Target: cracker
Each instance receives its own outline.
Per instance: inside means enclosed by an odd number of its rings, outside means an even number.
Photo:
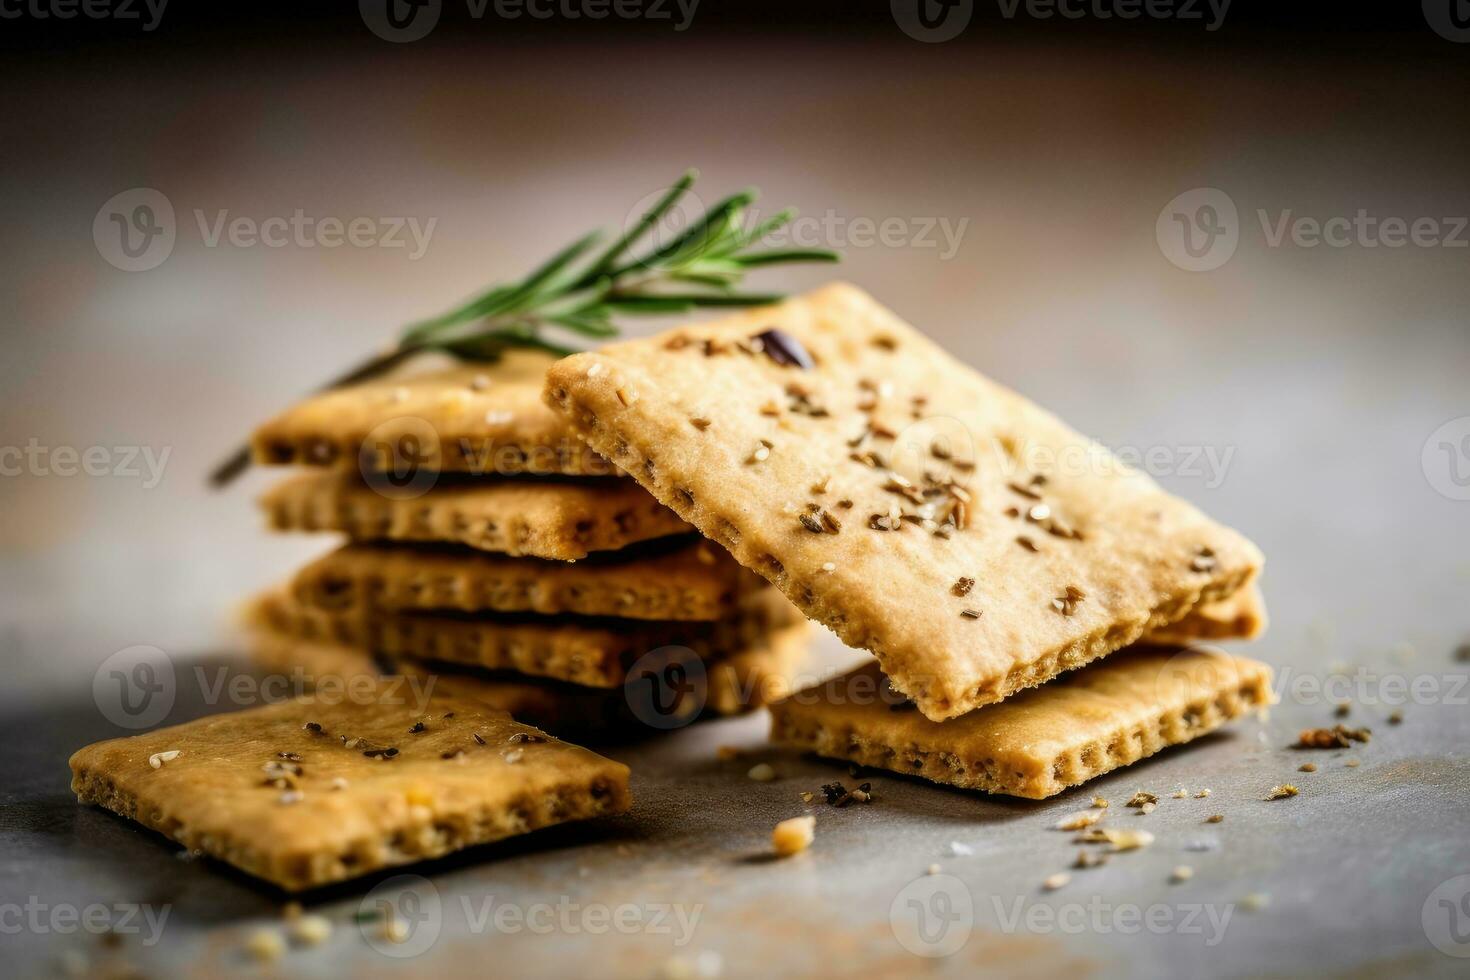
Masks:
[[[435,691],[470,697],[523,721],[564,737],[606,737],[647,729],[630,709],[622,688],[609,690],[503,673],[468,671],[459,666],[388,657],[392,671],[409,677],[434,678]],[[795,622],[776,630],[706,666],[705,713],[726,716],[742,714],[781,698],[790,692],[808,655],[810,627],[804,622]],[[380,677],[384,666],[362,649],[329,641],[306,641],[269,629],[255,629],[250,634],[250,655],[266,671],[300,675],[308,687],[326,679],[346,685],[358,679]],[[675,716],[683,713],[677,704],[669,709]]]
[[[292,892],[434,857],[566,821],[624,812],[629,808],[628,768],[579,747],[555,740],[471,699],[437,694],[417,704],[383,684],[368,698],[303,698],[210,717],[144,734],[92,744],[71,756],[72,786],[80,801],[101,806]]]
[[[380,491],[355,472],[313,472],[291,477],[268,491],[260,501],[273,529],[287,531],[340,531],[357,540],[393,540],[456,543],[486,551],[550,559],[573,560],[586,557],[589,552],[616,550],[641,541],[690,531],[690,527],[635,483],[622,478],[587,481],[440,477],[430,492],[408,497]]]
[[[773,582],[809,616],[829,626],[849,645],[873,651],[894,683],[934,720],[954,717],[1101,657],[1184,615],[1196,605],[1232,594],[1254,576],[1263,559],[1252,543],[1175,497],[1030,402],[962,365],[851,285],[837,285],[773,306],[564,359],[548,372],[548,401],[562,408],[588,442],[706,535]]]
[[[539,401],[544,371],[555,359],[537,350],[511,349],[497,362],[460,366],[399,377],[392,376],[312,396],[259,427],[252,436],[252,454],[258,463],[329,465],[374,472],[465,472],[479,474],[564,474],[582,476],[616,475],[616,470],[581,444],[571,433],[565,421]]]
[[[893,770],[953,786],[1034,799],[1045,798],[1174,745],[1189,742],[1247,711],[1270,702],[1270,669],[1259,662],[1214,651],[1135,647],[996,704],[944,722],[931,721],[887,688],[877,664],[871,663],[771,706],[773,742],[864,765]]]
[[[1234,596],[1198,606],[1182,620],[1146,635],[1142,641],[1154,645],[1183,645],[1202,640],[1254,640],[1264,633],[1268,620],[1265,602],[1258,585],[1254,584],[1238,591]]]
[[[698,539],[672,542],[660,548],[606,553],[575,563],[508,557],[451,546],[411,546],[360,543],[346,545],[303,567],[292,580],[291,591],[301,602],[324,609],[453,610],[464,612],[526,612],[666,620],[717,620],[734,611],[741,598],[764,587],[764,583],[739,566],[722,550]]]
[[[628,668],[646,653],[671,645],[685,646],[707,660],[717,660],[758,642],[770,631],[800,621],[800,615],[775,590],[762,590],[731,616],[712,622],[639,621],[598,618],[462,615],[351,610],[325,610],[305,605],[278,591],[254,599],[247,611],[248,622],[306,641],[345,645],[397,659],[426,660],[496,671],[508,671],[590,687],[611,688],[624,684]]]

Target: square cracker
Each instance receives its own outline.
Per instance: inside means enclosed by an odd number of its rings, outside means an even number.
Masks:
[[[1252,584],[1227,598],[1200,605],[1181,620],[1146,634],[1140,642],[1156,645],[1184,645],[1203,640],[1251,640],[1263,635],[1269,621],[1264,599],[1258,584]]]
[[[397,660],[434,661],[492,671],[508,671],[587,687],[614,688],[624,684],[628,669],[644,655],[670,644],[688,648],[705,660],[716,661],[759,643],[772,631],[803,621],[795,609],[775,590],[766,589],[746,601],[736,613],[714,622],[645,621],[592,618],[466,615],[350,610],[325,610],[307,606],[278,591],[259,596],[246,608],[246,623],[305,641],[348,646]]]
[[[1254,545],[1154,483],[1035,405],[959,363],[856,288],[836,284],[785,303],[564,359],[548,372],[547,399],[563,409],[589,443],[704,533],[778,586],[803,612],[832,628],[848,645],[872,650],[895,685],[934,721],[955,717],[1121,648],[1204,602],[1232,594],[1255,574],[1263,559]]]
[[[887,769],[958,787],[1034,799],[1045,798],[1175,745],[1191,741],[1252,708],[1270,703],[1270,669],[1256,661],[1212,651],[1135,647],[1011,698],[944,722],[931,721],[889,690],[877,664],[871,663],[773,705],[771,737],[777,743],[868,766]]]
[[[564,737],[603,738],[648,730],[630,707],[623,689],[594,688],[507,673],[495,673],[403,658],[386,658],[393,672],[411,677],[434,677],[434,690],[473,698],[520,720]],[[743,714],[783,697],[793,689],[808,653],[810,626],[802,620],[777,629],[706,666],[706,682],[702,695],[704,713],[725,716]],[[249,647],[254,661],[267,672],[301,672],[309,685],[327,679],[345,685],[358,679],[380,677],[384,666],[362,649],[328,641],[303,640],[266,628],[251,630]],[[674,704],[667,711],[676,716],[698,714],[701,708]],[[689,689],[679,688],[680,695],[688,696]]]
[[[508,557],[451,546],[417,546],[355,543],[344,546],[303,567],[292,580],[291,591],[299,601],[323,609],[443,610],[609,616],[645,620],[717,620],[733,612],[742,598],[765,587],[765,583],[734,562],[726,552],[696,538],[633,552],[606,553],[575,563]]]
[[[408,497],[376,487],[355,472],[310,472],[289,478],[269,490],[260,500],[273,529],[285,531],[342,531],[355,540],[392,540],[455,543],[486,551],[550,559],[577,560],[591,552],[617,550],[641,541],[690,531],[690,527],[631,480],[621,478],[579,481],[440,476],[431,489]]]
[[[297,891],[425,859],[567,821],[623,812],[629,808],[628,768],[582,748],[553,739],[471,699],[441,694],[419,700],[383,685],[371,685],[373,693],[349,698],[303,698],[214,716],[144,734],[91,744],[71,756],[72,786],[80,801],[99,805],[285,889]]]
[[[416,473],[453,471],[481,474],[565,474],[583,476],[615,476],[617,471],[575,439],[564,420],[539,400],[545,371],[556,358],[539,351],[512,349],[498,361],[387,377],[314,395],[260,426],[251,437],[253,456],[257,463],[331,465],[382,473],[410,469]]]

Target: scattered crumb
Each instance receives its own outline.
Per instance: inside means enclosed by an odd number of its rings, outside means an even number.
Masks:
[[[937,863],[931,863],[926,869],[926,874],[931,876],[940,874],[942,870],[941,866]]]
[[[246,943],[246,950],[254,958],[263,962],[271,962],[280,958],[286,951],[285,944],[278,930],[262,928],[251,934]]]
[[[1225,818],[1223,814],[1214,814],[1204,820],[1207,823],[1215,824],[1223,822]]]
[[[1318,767],[1315,763],[1307,762],[1298,767],[1298,771],[1306,773],[1316,772]]]
[[[1100,809],[1079,812],[1063,818],[1055,825],[1056,830],[1069,831],[1076,831],[1093,825],[1099,822],[1104,815]]]
[[[318,915],[303,915],[294,921],[290,931],[291,938],[297,943],[304,946],[316,946],[326,941],[332,933],[332,923],[325,917]]]
[[[1247,911],[1253,912],[1263,910],[1269,906],[1271,899],[1269,893],[1259,892],[1246,895],[1242,898],[1240,903],[1241,907]]]
[[[1181,787],[1171,794],[1172,798],[1179,799],[1183,799],[1188,797],[1188,791]]]
[[[1061,888],[1069,883],[1071,879],[1071,875],[1066,872],[1058,872],[1047,877],[1042,883],[1044,890],[1053,891]]]
[[[1297,747],[1322,749],[1347,748],[1354,742],[1368,743],[1371,738],[1371,730],[1362,727],[1353,729],[1340,724],[1330,728],[1304,729],[1299,734]]]
[[[769,782],[773,781],[777,778],[777,774],[773,767],[767,763],[759,763],[748,770],[747,775],[751,780],[759,782]]]
[[[951,842],[948,847],[950,856],[970,856],[974,854],[974,850],[971,846],[958,842]]]
[[[772,844],[777,856],[789,856],[805,850],[814,840],[815,817],[808,815],[784,820],[776,825],[772,833]]]
[[[1335,707],[1334,712],[1334,716],[1340,718],[1346,717],[1350,714],[1351,706],[1349,702],[1340,702]]]
[[[804,803],[810,804],[815,799],[815,794],[809,791],[804,791],[800,793],[800,797]]]
[[[1143,791],[1138,791],[1127,802],[1125,806],[1135,808],[1141,808],[1150,804],[1157,804],[1159,798],[1154,794]]]
[[[1091,804],[1094,808],[1105,809],[1109,807],[1109,801],[1105,798],[1098,796],[1094,796],[1092,799]]]
[[[407,941],[411,934],[408,924],[395,916],[389,916],[382,921],[380,928],[380,936],[389,942],[400,943]]]
[[[723,761],[735,760],[741,756],[741,750],[735,746],[725,745],[720,745],[716,751],[716,759]]]
[[[1171,882],[1178,883],[1190,880],[1194,874],[1193,867],[1186,865],[1178,865],[1172,871],[1170,877]]]
[[[1344,765],[1349,768],[1358,768],[1361,764],[1361,760],[1354,758],[1345,759]]]
[[[1402,710],[1396,710],[1391,712],[1387,719],[1388,723],[1392,725],[1397,725],[1402,723],[1404,716]]]
[[[299,919],[303,913],[303,908],[299,902],[293,900],[286,903],[282,908],[282,917],[287,921],[293,921]]]
[[[1299,790],[1294,784],[1282,784],[1281,785],[1273,786],[1264,799],[1268,801],[1293,797],[1299,794]]]
[[[1107,862],[1107,854],[1103,853],[1091,852],[1080,849],[1072,866],[1078,869],[1084,869],[1101,866]]]
[[[1212,794],[1212,790],[1208,788],[1204,788],[1195,793],[1194,795],[1196,799],[1202,799],[1207,798]]]

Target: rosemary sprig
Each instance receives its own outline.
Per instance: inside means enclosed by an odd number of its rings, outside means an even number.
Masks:
[[[630,228],[600,251],[594,251],[604,237],[596,231],[573,242],[519,281],[497,285],[444,314],[409,325],[395,345],[317,390],[324,391],[376,378],[421,353],[439,351],[467,361],[493,361],[510,347],[530,347],[565,356],[576,351],[547,332],[554,330],[595,339],[617,335],[617,316],[682,314],[703,307],[740,307],[776,302],[782,295],[736,291],[747,271],[770,265],[798,262],[836,262],[840,257],[830,250],[794,248],[758,250],[760,241],[792,220],[796,211],[788,208],[747,229],[747,211],[758,195],[747,189],[718,201],[669,242],[650,246],[635,258],[629,256],[689,190],[698,176],[692,169],[679,178]],[[249,466],[251,455],[247,444],[216,468],[210,475],[211,486],[224,487]]]

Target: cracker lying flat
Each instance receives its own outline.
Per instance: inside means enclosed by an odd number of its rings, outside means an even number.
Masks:
[[[426,660],[564,681],[585,687],[612,688],[623,684],[629,667],[646,653],[671,645],[684,646],[712,662],[759,643],[770,631],[801,621],[798,612],[777,592],[768,589],[751,597],[732,615],[713,622],[647,621],[416,613],[352,610],[325,610],[305,605],[280,592],[267,593],[252,602],[246,613],[249,623],[306,641],[345,645],[397,659]]]
[[[807,614],[833,628],[846,643],[875,652],[893,682],[933,720],[951,718],[1098,658],[1183,615],[1200,603],[1232,594],[1255,574],[1262,560],[1256,548],[1032,404],[959,363],[854,287],[835,285],[786,303],[565,359],[549,371],[547,396],[594,447],[747,566],[771,580]]]
[[[325,609],[439,610],[556,613],[662,620],[716,620],[734,611],[741,598],[765,586],[717,547],[695,539],[637,553],[616,552],[573,563],[506,557],[449,546],[349,544],[301,568],[291,583],[292,593],[303,603]]]
[[[1184,645],[1200,640],[1255,639],[1264,633],[1268,620],[1264,598],[1258,586],[1253,584],[1242,589],[1228,598],[1198,606],[1183,619],[1148,634],[1140,641],[1156,645]]]
[[[411,677],[434,678],[434,691],[472,698],[510,714],[517,719],[563,736],[598,737],[627,734],[646,727],[630,708],[622,688],[609,690],[506,674],[467,671],[457,666],[390,658],[393,672]],[[740,715],[783,697],[791,690],[808,653],[810,627],[804,622],[796,622],[776,630],[706,666],[703,710],[718,715]],[[268,672],[300,673],[312,685],[325,678],[345,683],[362,678],[377,678],[382,670],[376,659],[358,648],[328,641],[308,641],[263,628],[251,632],[250,651],[255,662]],[[676,716],[687,713],[677,703],[667,709]]]
[[[471,699],[437,694],[420,705],[383,687],[380,700],[305,698],[215,716],[137,736],[92,744],[71,756],[72,788],[82,802],[95,803],[292,892],[439,855],[566,821],[626,811],[630,804],[627,767],[579,747],[557,741]]]
[[[384,493],[365,482],[356,472],[314,472],[292,477],[269,490],[260,501],[274,529],[290,531],[340,531],[357,540],[402,540],[458,543],[486,551],[572,561],[595,551],[617,550],[641,541],[690,531],[690,527],[635,483],[621,478],[579,482],[441,476],[430,492],[406,498]]]
[[[1270,702],[1270,670],[1262,663],[1221,653],[1159,648],[1133,648],[1007,700],[944,722],[932,722],[888,689],[877,664],[869,664],[771,706],[773,742],[864,765],[888,769],[963,788],[1041,799],[1153,754],[1166,747],[1191,741],[1250,709]]]
[[[252,436],[253,456],[258,463],[332,465],[373,472],[391,472],[408,466],[420,471],[510,475],[525,474],[615,475],[616,471],[575,439],[562,419],[539,401],[544,372],[555,359],[536,350],[508,350],[500,361],[377,380],[312,396],[258,428]]]

